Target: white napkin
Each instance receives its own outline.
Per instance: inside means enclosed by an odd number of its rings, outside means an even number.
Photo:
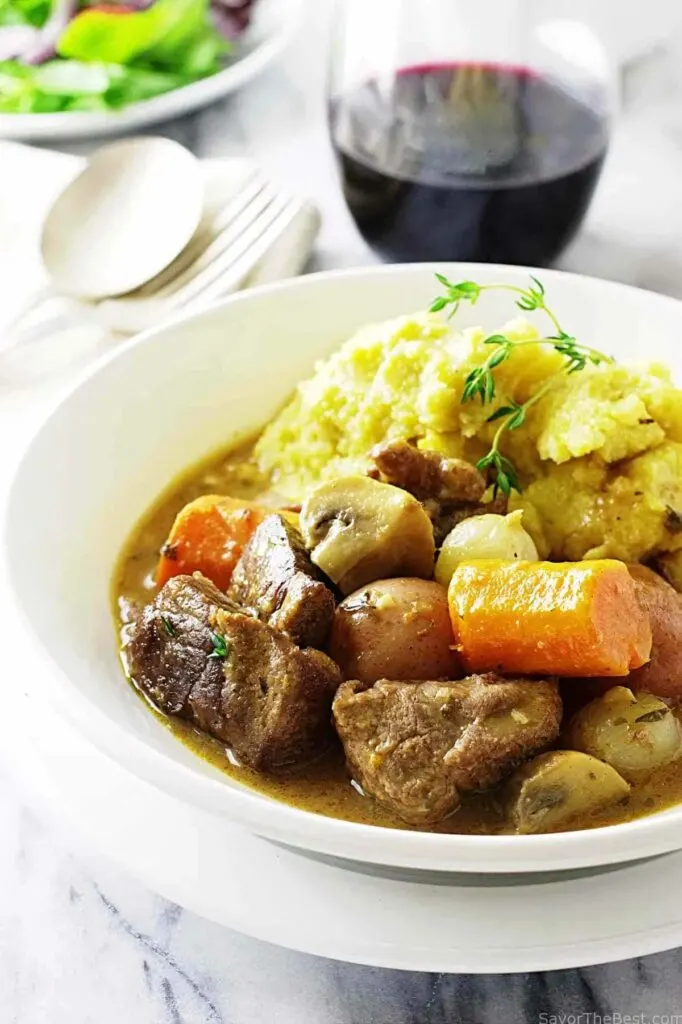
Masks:
[[[32,321],[32,329],[20,345],[3,353],[3,332],[19,312],[49,283],[39,256],[40,231],[46,215],[58,195],[85,165],[82,158],[5,141],[0,142],[0,390],[80,368],[103,352],[123,336],[133,334],[157,323],[147,310],[136,310],[135,305],[110,303],[100,307],[94,319],[91,310],[72,299],[52,298]],[[311,204],[301,201],[299,211],[250,275],[231,286],[231,291],[294,276],[303,270],[319,228],[319,214]],[[202,160],[206,183],[206,214],[223,205],[255,169],[248,159]],[[49,325],[49,334],[44,336],[43,325]]]

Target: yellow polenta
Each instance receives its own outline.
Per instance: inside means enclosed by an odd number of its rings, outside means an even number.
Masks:
[[[568,559],[610,557],[636,561],[661,552],[671,577],[682,582],[682,534],[674,513],[682,510],[682,392],[673,386],[667,369],[658,365],[601,364],[570,376],[560,375],[546,395],[530,410],[523,428],[506,434],[502,450],[516,464],[524,490],[511,503],[525,510],[525,522],[543,555]],[[520,346],[495,371],[498,392],[492,405],[460,401],[466,375],[491,352],[483,340],[489,333],[477,328],[458,333],[438,316],[423,314],[365,327],[318,367],[312,378],[300,384],[292,400],[265,430],[256,450],[261,467],[272,474],[278,490],[297,501],[321,480],[367,469],[369,451],[377,442],[396,437],[416,439],[420,446],[475,460],[487,451],[496,425],[486,422],[491,413],[510,399],[524,403],[565,361],[549,344]],[[539,337],[531,324],[521,318],[505,325],[501,332],[518,341]]]

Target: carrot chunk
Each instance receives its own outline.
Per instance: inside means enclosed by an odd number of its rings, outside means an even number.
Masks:
[[[162,549],[156,577],[159,587],[173,576],[199,571],[223,591],[228,588],[235,565],[252,534],[269,512],[253,503],[218,495],[207,495],[192,501],[182,509],[176,518],[168,538]]]
[[[455,638],[466,670],[475,672],[494,671],[526,675],[589,676],[622,677],[649,661],[652,639],[649,617],[638,601],[635,584],[625,564],[611,559],[572,563],[485,561],[462,562],[454,573],[449,589],[449,605]]]

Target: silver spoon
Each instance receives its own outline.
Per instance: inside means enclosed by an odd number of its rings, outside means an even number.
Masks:
[[[12,334],[26,317],[50,298],[60,295],[77,299],[94,300],[122,295],[142,286],[169,266],[187,246],[199,226],[204,202],[203,178],[198,161],[188,150],[171,140],[149,137],[117,141],[98,150],[85,168],[59,196],[45,220],[40,243],[41,256],[51,284],[34,296],[6,333]]]

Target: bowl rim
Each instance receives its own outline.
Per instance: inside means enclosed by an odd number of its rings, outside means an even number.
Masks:
[[[440,264],[387,265],[327,271],[249,289],[195,312],[182,314],[130,339],[86,369],[50,408],[23,446],[8,487],[0,540],[0,566],[9,597],[8,608],[16,613],[18,626],[31,637],[29,662],[41,671],[31,672],[37,690],[84,738],[130,774],[189,804],[228,818],[258,835],[298,848],[347,860],[392,867],[451,872],[512,874],[589,868],[628,862],[682,848],[682,805],[625,823],[588,830],[524,836],[484,836],[425,832],[368,825],[324,816],[281,802],[242,785],[230,786],[177,762],[130,733],[71,685],[67,673],[53,660],[32,624],[30,613],[12,582],[14,573],[11,551],[12,520],[18,513],[16,494],[32,450],[64,406],[110,365],[172,329],[192,324],[234,306],[257,302],[262,295],[291,290],[308,290],[328,281],[353,281],[370,277],[409,276],[430,270],[471,276],[496,269],[507,275],[541,274],[546,281],[571,279],[584,287],[606,291],[615,297],[627,293],[631,298],[673,306],[682,315],[680,300],[620,283],[551,269],[488,264]]]

